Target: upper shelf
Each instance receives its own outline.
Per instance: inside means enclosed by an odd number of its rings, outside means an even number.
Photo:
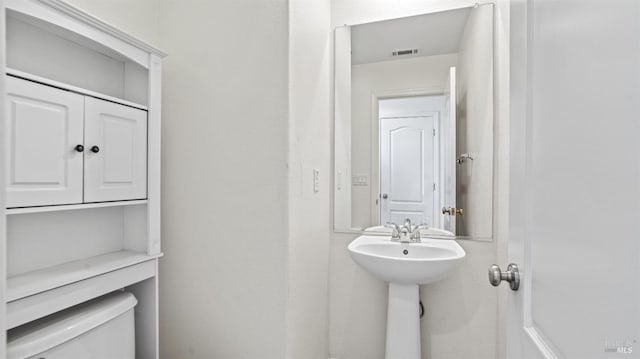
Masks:
[[[57,81],[33,74],[7,67],[5,72],[9,75],[31,81],[40,83],[54,87],[89,96],[101,99],[131,107],[147,111],[148,107],[147,106],[104,94]]]
[[[84,209],[123,206],[129,206],[149,203],[147,200],[129,200],[125,201],[100,202],[92,203],[86,203],[63,205],[40,206],[32,207],[8,208],[5,214],[9,215],[33,213],[52,212]]]
[[[116,99],[136,104],[149,105],[150,70],[159,66],[159,59],[148,52],[95,29],[81,20],[59,12],[56,7],[58,2],[54,2],[50,5],[41,1],[31,0],[7,1],[6,32],[6,66],[14,70],[33,75],[59,83],[72,85],[74,91],[86,93],[85,89],[97,94],[102,98]]]

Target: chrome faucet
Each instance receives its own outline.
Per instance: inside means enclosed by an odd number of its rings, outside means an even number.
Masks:
[[[405,243],[417,242],[421,242],[421,235],[420,230],[429,228],[427,224],[422,224],[415,226],[411,225],[411,221],[408,217],[405,221],[403,226],[401,227],[394,223],[390,222],[385,225],[386,228],[392,228],[391,240],[400,242]]]

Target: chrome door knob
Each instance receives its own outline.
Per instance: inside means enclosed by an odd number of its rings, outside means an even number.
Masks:
[[[490,266],[488,271],[489,281],[493,286],[498,286],[503,280],[509,283],[511,290],[516,291],[519,289],[520,279],[518,267],[516,264],[512,263],[508,265],[506,273],[502,271],[498,265],[494,264]]]

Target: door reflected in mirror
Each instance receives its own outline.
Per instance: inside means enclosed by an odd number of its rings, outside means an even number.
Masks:
[[[408,218],[412,223],[429,225],[428,236],[452,236],[490,239],[492,235],[493,180],[493,5],[489,4],[411,17],[337,28],[335,32],[335,161],[334,223],[336,231],[388,232],[383,226],[388,222],[400,224]]]

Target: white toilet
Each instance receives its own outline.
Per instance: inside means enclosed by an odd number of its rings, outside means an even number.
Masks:
[[[134,310],[137,300],[131,293],[123,292],[117,292],[76,306],[11,330],[8,335],[7,359],[135,359],[135,341]]]

